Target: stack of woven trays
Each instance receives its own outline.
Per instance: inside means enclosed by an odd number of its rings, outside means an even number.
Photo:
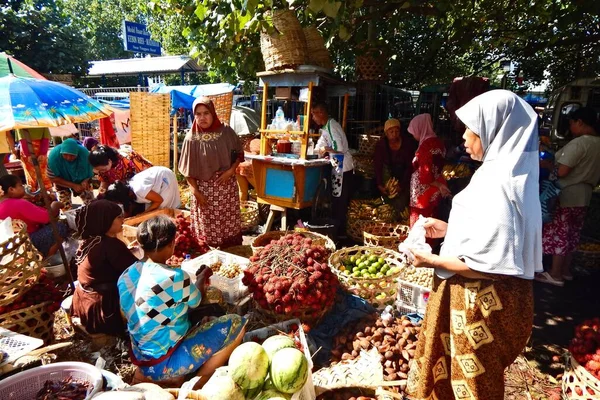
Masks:
[[[42,265],[42,256],[32,244],[27,233],[27,227],[24,222],[16,220],[12,222],[14,235],[0,244],[0,306],[6,306],[18,302],[37,283],[40,276]],[[42,339],[49,342],[52,338],[54,315],[47,312],[47,308],[51,303],[49,301],[0,314],[0,326],[18,333]]]
[[[409,231],[409,227],[405,225],[384,222],[382,223],[375,223],[366,226],[363,232],[363,237],[365,246],[374,247],[381,247],[396,251],[400,243],[401,243],[407,238]]]
[[[382,199],[354,199],[350,201],[348,209],[346,234],[357,243],[363,243],[364,237],[363,233],[366,227],[378,223],[393,222],[396,218],[396,212],[392,205],[383,203]]]

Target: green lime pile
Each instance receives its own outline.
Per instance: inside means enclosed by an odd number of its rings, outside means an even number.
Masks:
[[[400,272],[400,268],[395,266],[391,266],[381,257],[367,253],[360,255],[354,255],[345,259],[339,269],[343,274],[358,278],[380,278],[394,275]]]

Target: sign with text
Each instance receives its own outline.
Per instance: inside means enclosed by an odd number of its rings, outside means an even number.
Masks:
[[[124,50],[139,53],[145,53],[157,55],[161,55],[161,50],[160,43],[151,39],[149,31],[147,29],[146,25],[128,21],[123,21],[123,36]]]

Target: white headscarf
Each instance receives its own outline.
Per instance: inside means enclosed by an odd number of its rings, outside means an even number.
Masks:
[[[532,280],[534,273],[542,270],[542,223],[539,196],[539,168],[537,114],[526,102],[511,92],[504,90],[492,90],[476,97],[455,112],[457,117],[470,129],[480,137],[484,152],[483,163],[473,176],[468,186],[454,198],[445,241],[440,254],[447,256],[455,256],[464,260],[471,269],[488,273],[510,275]],[[438,271],[439,276],[448,277],[448,273]]]

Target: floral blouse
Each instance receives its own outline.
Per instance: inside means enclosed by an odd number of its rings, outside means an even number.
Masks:
[[[435,206],[441,199],[441,195],[439,189],[431,184],[437,181],[441,183],[445,182],[442,173],[445,161],[445,148],[443,143],[438,137],[426,139],[418,148],[413,159],[413,172],[411,177],[410,194],[410,206],[423,209]]]
[[[119,161],[108,171],[99,173],[99,178],[101,182],[111,184],[119,180],[124,181],[128,181],[136,174],[153,166],[149,161],[135,151],[132,150],[128,152],[119,154]]]

